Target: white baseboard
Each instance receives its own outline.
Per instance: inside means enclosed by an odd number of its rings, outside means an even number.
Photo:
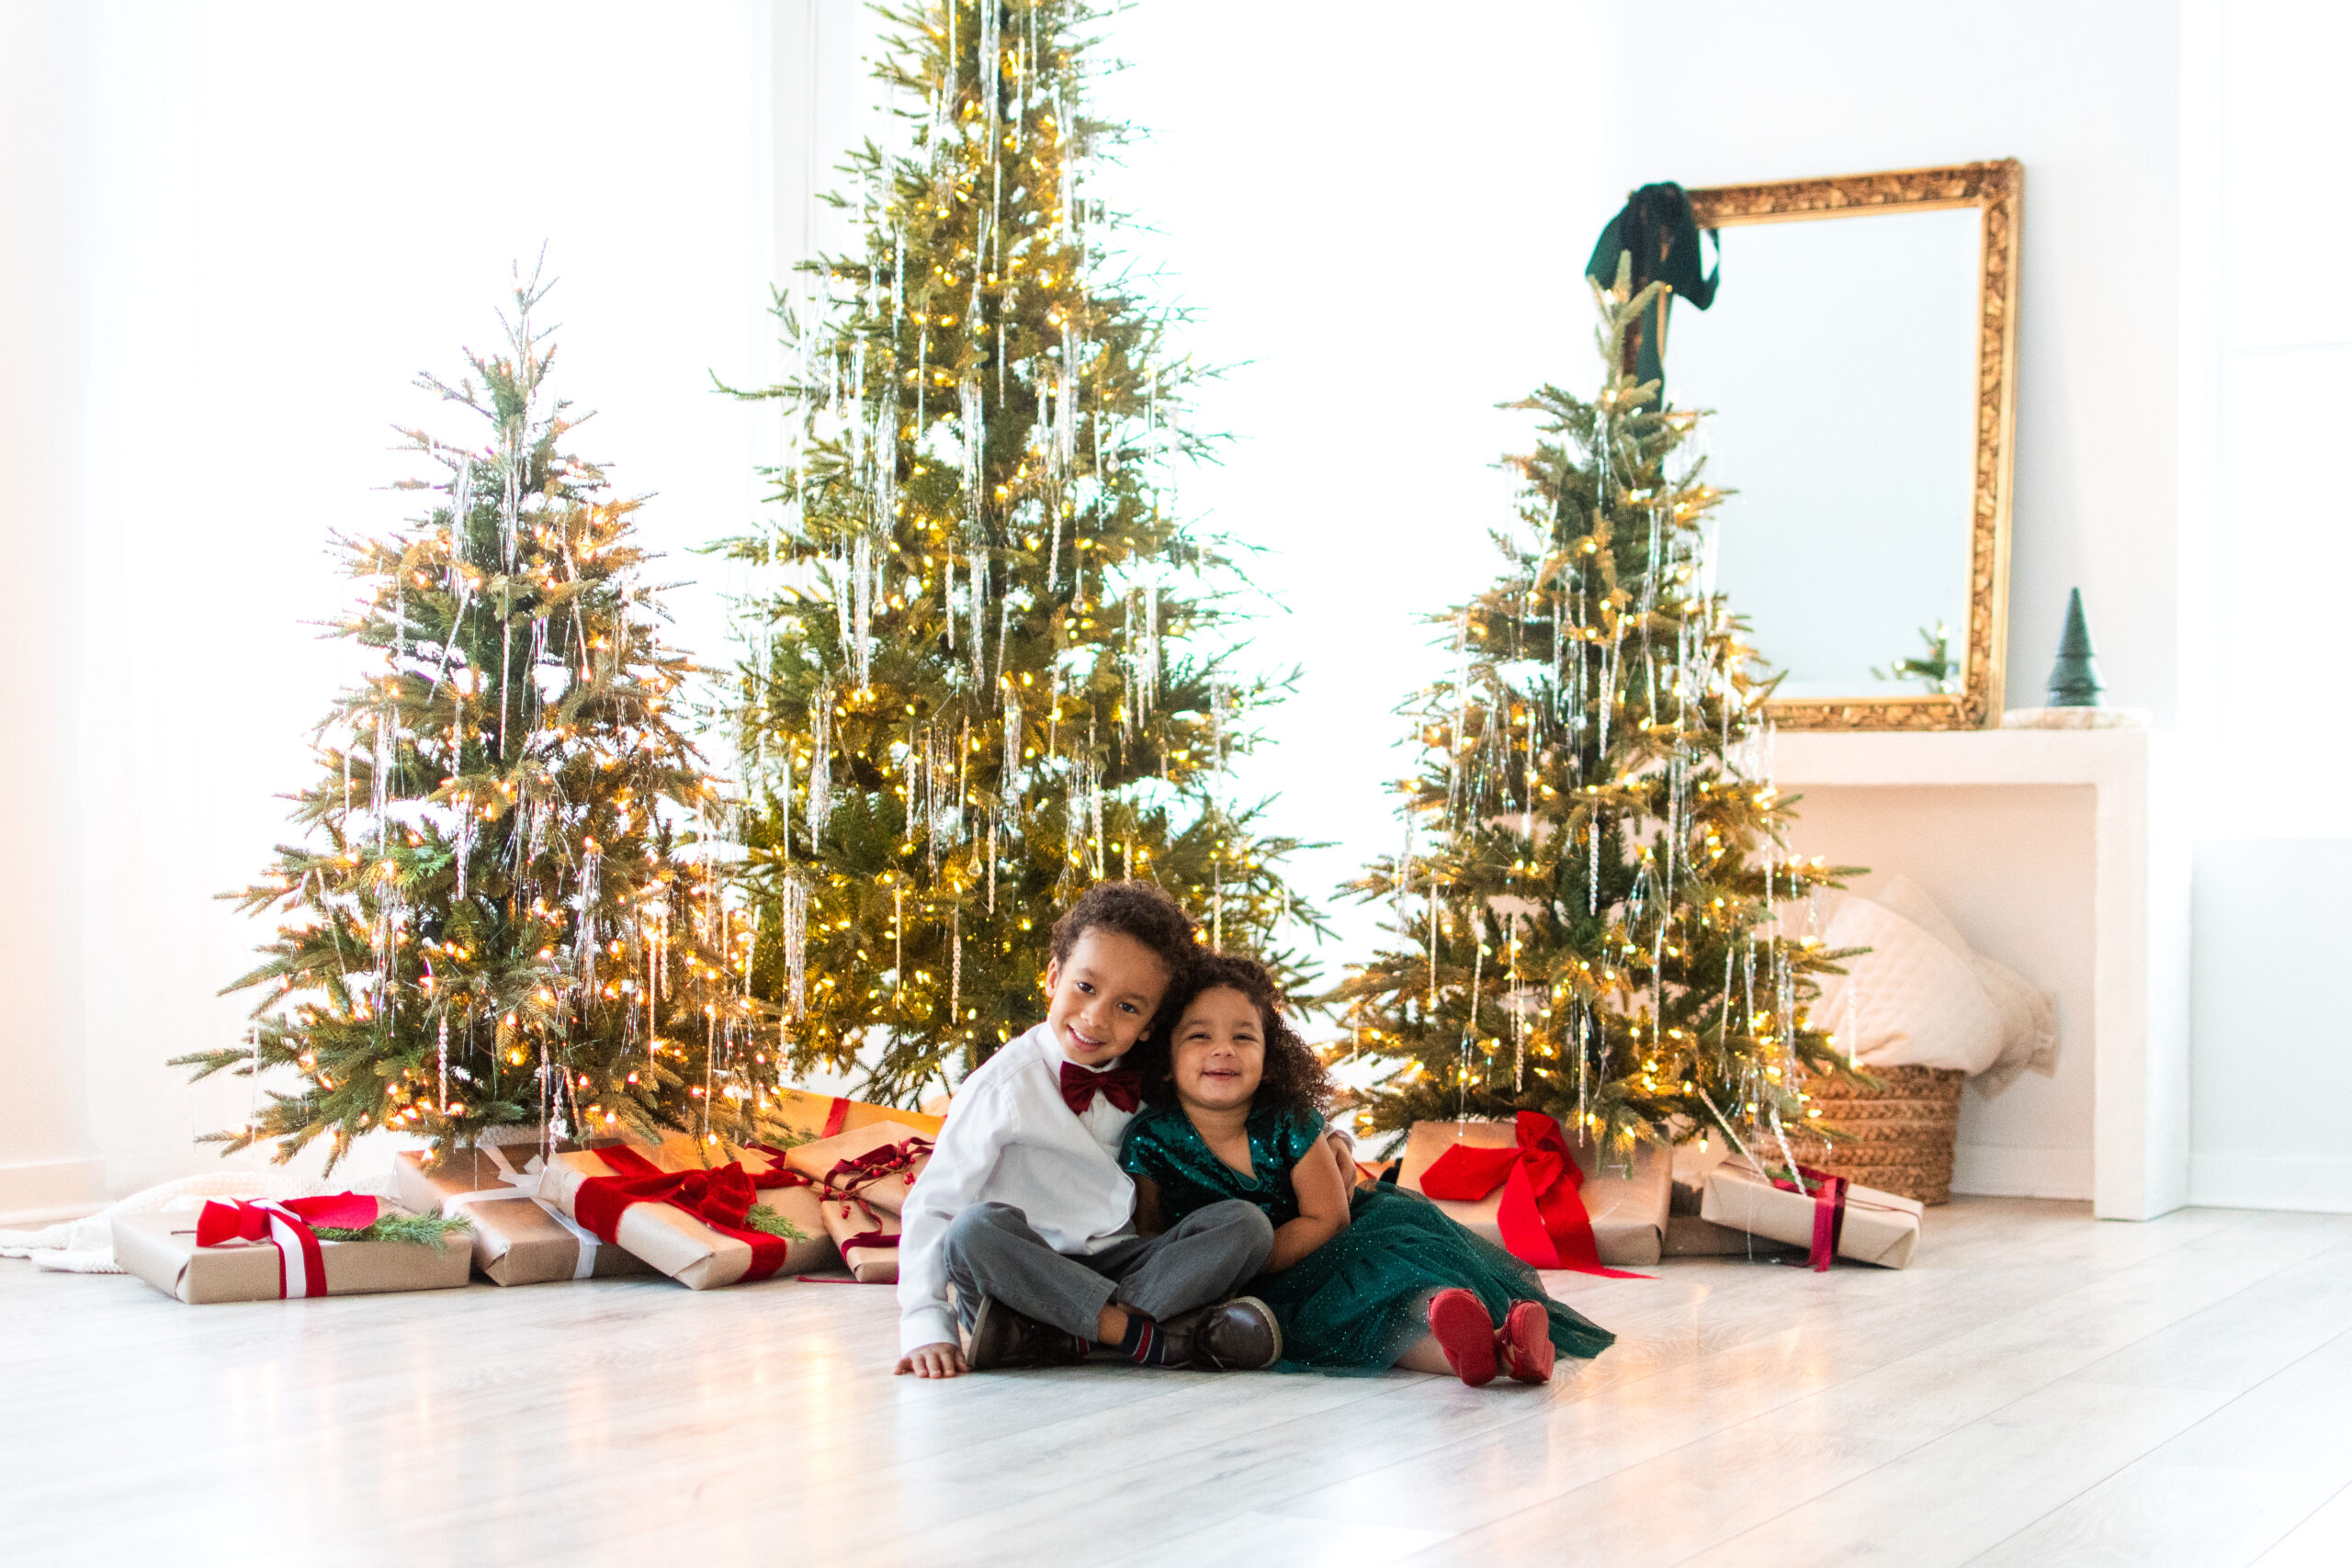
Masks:
[[[0,1165],[0,1213],[46,1213],[79,1208],[85,1213],[105,1202],[105,1163],[100,1158]]]
[[[2204,1206],[2345,1213],[2352,1213],[2352,1157],[2278,1156],[2237,1155],[2193,1155],[2190,1163],[2190,1203]]]
[[[1952,1187],[1955,1192],[1975,1195],[2089,1201],[2095,1196],[2092,1152],[2086,1148],[1973,1145],[1963,1142],[1957,1146]]]

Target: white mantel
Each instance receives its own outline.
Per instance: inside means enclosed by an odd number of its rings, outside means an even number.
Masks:
[[[1792,848],[1880,872],[1905,871],[1928,886],[1975,944],[2061,994],[2060,1079],[2021,1078],[1995,1101],[1973,1101],[1964,1112],[1958,1190],[2091,1198],[2100,1218],[2151,1219],[2187,1201],[2189,1145],[2189,846],[2177,802],[2173,736],[2132,728],[2103,731],[1997,730],[1929,733],[1781,733],[1775,743],[1774,780],[1784,792],[1802,796]],[[2035,1124],[2040,1146],[1997,1147],[1970,1145],[1972,1118],[1977,1125]],[[2075,1161],[2087,1149],[2087,1179]]]

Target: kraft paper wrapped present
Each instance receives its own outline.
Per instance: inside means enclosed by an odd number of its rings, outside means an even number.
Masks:
[[[544,1175],[539,1194],[576,1223],[692,1289],[707,1289],[835,1266],[839,1255],[808,1180],[766,1152],[744,1149],[735,1160],[718,1161],[692,1138],[675,1137],[652,1149],[635,1145],[556,1154]],[[792,1235],[775,1235],[752,1225],[749,1213],[755,1204],[767,1207]]]
[[[1599,1260],[1603,1264],[1635,1267],[1655,1264],[1661,1258],[1670,1196],[1670,1164],[1664,1150],[1645,1145],[1634,1153],[1628,1165],[1621,1161],[1604,1162],[1589,1139],[1565,1141],[1585,1179],[1576,1192],[1588,1214]],[[1475,1150],[1508,1150],[1525,1146],[1539,1122],[1559,1136],[1557,1122],[1526,1111],[1518,1122],[1417,1122],[1408,1132],[1398,1184],[1419,1192],[1431,1166],[1457,1145]],[[1501,1184],[1476,1201],[1432,1199],[1444,1213],[1486,1238],[1507,1247],[1500,1216],[1509,1184]]]
[[[1780,1259],[1802,1251],[1765,1236],[1746,1233],[1711,1223],[1696,1214],[1670,1213],[1663,1239],[1664,1258],[1734,1257]]]
[[[932,1138],[922,1130],[904,1121],[877,1121],[831,1137],[793,1146],[784,1154],[790,1168],[811,1179],[824,1195],[856,1195],[876,1208],[896,1215],[903,1213],[907,1195],[931,1156]]]
[[[181,1302],[194,1304],[463,1287],[468,1282],[472,1253],[463,1235],[449,1236],[439,1248],[424,1243],[327,1240],[315,1235],[316,1227],[361,1228],[383,1212],[376,1198],[346,1193],[317,1198],[209,1202],[198,1214],[177,1212],[118,1214],[111,1222],[116,1261],[126,1270]]]
[[[1816,1268],[1827,1268],[1833,1241],[1835,1256],[1898,1269],[1909,1263],[1919,1235],[1925,1207],[1912,1199],[1861,1187],[1816,1179],[1817,1174],[1800,1167],[1811,1193],[1775,1184],[1747,1156],[1735,1156],[1723,1161],[1706,1175],[1701,1214],[1706,1222],[1808,1249]]]
[[[1674,1145],[1672,1149],[1670,1213],[1696,1217],[1700,1210],[1706,1175],[1735,1152],[1718,1137],[1690,1139]]]
[[[1669,1215],[1663,1239],[1663,1255],[1668,1258],[1733,1257],[1781,1259],[1790,1252],[1786,1244],[1711,1223],[1701,1216],[1705,1177],[1732,1152],[1719,1138],[1688,1140],[1673,1147]]]
[[[881,1122],[904,1123],[927,1137],[936,1137],[945,1116],[878,1105],[790,1089],[780,1089],[774,1092],[775,1109],[796,1136],[806,1139],[824,1139]]]
[[[900,1223],[898,1215],[853,1197],[829,1196],[821,1201],[822,1222],[844,1265],[859,1283],[896,1283]]]
[[[652,1268],[620,1247],[607,1245],[537,1195],[546,1167],[537,1144],[514,1144],[453,1151],[438,1165],[428,1165],[429,1153],[406,1151],[394,1157],[393,1190],[401,1204],[414,1212],[463,1215],[471,1222],[474,1267],[482,1276],[502,1286],[652,1274]]]

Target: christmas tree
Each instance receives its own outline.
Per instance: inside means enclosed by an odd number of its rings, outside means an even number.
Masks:
[[[1182,521],[1171,485],[1211,446],[1186,421],[1195,369],[1169,356],[1173,313],[1148,303],[1115,273],[1116,217],[1085,194],[1089,164],[1112,153],[1123,131],[1084,112],[1091,7],[1071,0],[952,2],[886,16],[897,29],[877,73],[906,106],[908,151],[888,154],[870,143],[848,163],[862,248],[810,265],[797,298],[778,297],[789,378],[761,393],[786,405],[788,446],[763,532],[723,547],[781,580],[749,607],[740,748],[754,806],[742,831],[760,893],[755,993],[783,1010],[795,1067],[865,1066],[869,1099],[911,1100],[975,1064],[1036,1019],[1054,912],[1093,879],[1152,879],[1198,916],[1210,938],[1296,970],[1280,933],[1299,911],[1278,870],[1293,841],[1258,831],[1256,807],[1231,800],[1226,764],[1254,739],[1253,715],[1278,689],[1225,666],[1238,578],[1227,547]]]
[[[243,1127],[213,1135],[232,1148],[273,1141],[281,1160],[322,1134],[339,1160],[355,1138],[377,1127],[431,1135],[437,1146],[469,1144],[489,1127],[533,1124],[551,1137],[597,1131],[655,1136],[664,1128],[741,1137],[759,1129],[775,1071],[754,1039],[763,1010],[743,990],[751,927],[728,908],[696,825],[718,817],[718,787],[673,719],[693,665],[662,643],[657,596],[643,583],[632,501],[613,497],[597,468],[563,449],[574,422],[545,386],[552,351],[532,325],[544,290],[536,279],[517,287],[503,356],[469,355],[475,381],[419,383],[479,417],[488,439],[471,446],[404,432],[435,477],[405,484],[431,497],[424,517],[384,537],[336,539],[363,598],[333,633],[372,651],[381,667],[341,695],[318,730],[319,774],[294,797],[303,840],[278,847],[274,869],[238,897],[244,909],[281,920],[263,963],[230,987],[261,993],[243,1044],[177,1059],[202,1076],[226,1070],[255,1077],[254,1105]],[[288,1067],[300,1088],[262,1094],[260,1076]]]
[[[1706,524],[1719,496],[1687,447],[1697,415],[1657,406],[1657,386],[1621,372],[1625,335],[1654,304],[1657,285],[1632,291],[1621,267],[1617,288],[1601,296],[1606,386],[1590,403],[1548,386],[1520,406],[1543,418],[1535,454],[1512,460],[1524,481],[1519,527],[1495,535],[1507,563],[1497,583],[1445,617],[1458,667],[1407,705],[1424,756],[1419,777],[1406,782],[1407,843],[1352,886],[1360,897],[1390,901],[1397,946],[1352,971],[1336,993],[1364,1052],[1398,1060],[1371,1100],[1374,1127],[1543,1110],[1609,1146],[1714,1129],[1770,1149],[1784,1121],[1804,1117],[1804,1071],[1836,1055],[1804,1010],[1833,954],[1785,933],[1775,911],[1839,874],[1786,852],[1788,807],[1758,764],[1769,752],[1765,680],[1706,570]]]

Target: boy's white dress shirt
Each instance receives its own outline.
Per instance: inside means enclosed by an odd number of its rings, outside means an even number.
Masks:
[[[1088,1255],[1133,1232],[1134,1186],[1115,1157],[1131,1116],[1099,1093],[1082,1115],[1072,1115],[1060,1091],[1060,1068],[1067,1059],[1050,1026],[1041,1022],[981,1064],[958,1089],[929,1163],[915,1184],[903,1212],[898,1290],[902,1352],[957,1338],[947,1300],[943,1243],[947,1225],[963,1209],[980,1201],[999,1201],[1022,1211],[1032,1227],[1057,1252]]]

